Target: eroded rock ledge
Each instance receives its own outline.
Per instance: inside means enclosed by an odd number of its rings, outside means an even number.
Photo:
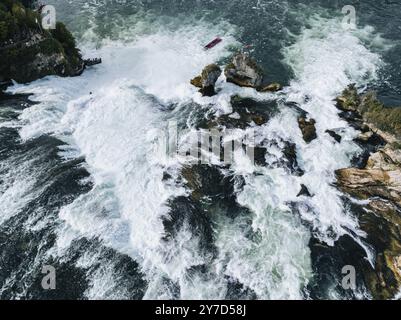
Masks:
[[[364,278],[369,289],[375,299],[391,299],[398,293],[401,286],[401,149],[399,144],[401,133],[401,108],[387,108],[378,100],[373,92],[369,92],[363,95],[359,95],[355,86],[351,84],[337,100],[337,106],[344,112],[343,116],[363,132],[355,141],[361,144],[366,143],[376,137],[375,141],[380,142],[369,156],[363,168],[347,168],[336,171],[338,186],[342,191],[359,200],[367,200],[365,204],[360,204],[362,214],[359,218],[361,227],[368,235],[367,241],[372,244],[376,252],[374,269],[364,271]]]

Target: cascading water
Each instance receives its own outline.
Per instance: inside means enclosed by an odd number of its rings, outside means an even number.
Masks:
[[[81,281],[72,291],[75,297],[97,298],[194,299],[254,298],[261,299],[301,299],[309,297],[308,286],[313,279],[310,243],[312,237],[331,247],[342,235],[349,235],[364,249],[368,259],[372,260],[371,250],[364,240],[365,234],[359,229],[358,220],[343,204],[340,192],[334,186],[334,170],[349,166],[352,158],[362,150],[352,141],[358,133],[339,117],[333,100],[348,84],[369,85],[379,79],[379,70],[384,66],[381,56],[365,43],[385,43],[370,26],[354,32],[342,30],[339,17],[326,18],[326,10],[310,9],[310,14],[301,21],[294,17],[299,7],[288,4],[267,4],[283,10],[272,26],[280,26],[276,41],[282,48],[273,53],[268,46],[254,48],[258,57],[277,55],[273,60],[285,66],[289,82],[281,94],[259,93],[251,89],[240,88],[219,79],[217,96],[204,98],[188,83],[206,64],[225,61],[244,42],[243,37],[253,28],[243,30],[225,15],[216,22],[206,1],[203,14],[187,12],[185,19],[157,16],[151,2],[148,15],[138,1],[127,17],[116,8],[87,5],[75,26],[85,56],[101,56],[104,63],[75,78],[48,77],[25,85],[15,85],[8,90],[14,94],[31,93],[33,104],[20,109],[13,116],[1,115],[0,128],[14,135],[11,143],[19,147],[7,146],[0,160],[1,183],[0,188],[0,230],[19,229],[17,245],[32,256],[33,271],[45,263],[55,263]],[[181,169],[188,165],[185,159],[169,158],[155,151],[154,144],[171,119],[189,126],[193,133],[198,124],[195,115],[216,112],[220,115],[232,114],[231,98],[235,94],[258,102],[276,104],[277,110],[266,124],[254,128],[257,142],[268,149],[285,141],[296,145],[297,161],[305,175],[292,174],[281,165],[262,167],[253,165],[237,152],[230,170],[214,165],[222,175],[244,183],[234,187],[234,199],[229,203],[212,201],[206,218],[202,213],[203,199],[193,206],[185,202],[191,193],[180,180]],[[10,261],[11,271],[3,271],[0,295],[14,298],[27,296],[40,297],[40,291],[34,288],[35,278],[25,270],[26,264]],[[310,144],[305,144],[298,126],[296,111],[290,106],[295,103],[316,119],[318,138]],[[238,6],[256,14],[258,26],[268,13],[264,8],[238,2]],[[217,35],[224,39],[224,43],[209,51],[202,50],[202,46]],[[325,130],[338,130],[342,136],[342,143],[335,143]],[[306,185],[314,197],[296,197],[302,184]],[[266,163],[273,163],[282,156],[279,149],[266,156]],[[234,205],[236,212],[231,216],[225,214],[224,206]],[[289,19],[294,19],[294,26],[299,25],[296,36],[287,24]],[[25,289],[15,295],[10,294],[22,280]],[[166,183],[164,176],[168,171],[174,183]],[[83,33],[79,29],[87,22],[91,27]],[[51,192],[64,200],[52,202]],[[66,13],[79,4],[63,7]],[[110,10],[110,21],[101,14]],[[102,36],[102,22],[109,26]],[[247,129],[237,129],[237,134],[244,135]],[[174,233],[166,229],[170,220]],[[111,21],[120,21],[123,25],[112,25]],[[190,219],[198,216],[204,220]]]

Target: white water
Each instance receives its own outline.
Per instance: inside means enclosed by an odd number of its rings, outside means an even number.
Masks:
[[[318,139],[307,145],[303,140],[293,111],[282,106],[282,112],[265,126],[258,128],[256,137],[260,140],[282,138],[296,143],[299,162],[306,173],[303,177],[291,176],[282,169],[254,168],[238,153],[233,169],[237,175],[244,175],[246,182],[244,190],[238,194],[238,203],[252,211],[252,231],[258,235],[258,241],[251,240],[246,236],[244,216],[240,216],[234,221],[218,218],[215,232],[218,255],[217,260],[200,252],[198,240],[185,225],[173,240],[167,242],[162,240],[164,233],[162,218],[168,216],[167,199],[187,192],[179,186],[167,186],[162,181],[163,171],[168,167],[170,172],[177,172],[179,163],[154,152],[153,143],[169,116],[166,106],[170,103],[182,103],[193,100],[207,108],[210,103],[221,113],[231,112],[229,97],[235,93],[260,99],[273,99],[272,95],[255,93],[250,89],[241,89],[220,80],[221,93],[214,98],[202,98],[187,82],[205,66],[228,54],[223,45],[210,52],[201,51],[201,45],[216,35],[216,28],[206,25],[183,27],[176,32],[160,31],[150,35],[139,36],[135,41],[121,43],[117,41],[104,43],[97,53],[87,48],[87,54],[102,56],[104,63],[85,73],[82,77],[65,79],[49,77],[26,86],[14,86],[12,92],[34,92],[34,99],[40,103],[24,111],[20,118],[24,125],[19,134],[25,140],[44,134],[52,134],[67,142],[70,147],[59,152],[67,158],[83,155],[94,183],[94,189],[60,210],[59,217],[64,223],[58,232],[57,246],[51,253],[61,256],[73,239],[81,237],[98,237],[104,244],[136,259],[149,282],[145,298],[173,298],[163,279],[168,278],[180,286],[180,298],[211,299],[224,298],[227,290],[225,276],[238,281],[254,291],[258,298],[285,299],[299,299],[303,297],[302,290],[311,277],[310,253],[308,243],[311,235],[309,229],[301,223],[301,219],[310,223],[321,240],[331,244],[340,236],[352,230],[354,237],[363,235],[358,229],[358,223],[342,206],[339,192],[331,185],[334,181],[334,170],[349,165],[350,156],[359,150],[352,140],[357,133],[341,120],[332,100],[348,83],[357,82],[361,84],[375,80],[381,59],[362,45],[357,35],[342,32],[337,20],[314,20],[312,29],[305,30],[296,40],[294,45],[284,49],[285,62],[293,68],[296,78],[285,91],[287,101],[295,101],[317,121]],[[100,270],[91,275],[91,287],[86,293],[89,298],[112,298],[114,275]],[[195,276],[189,279],[185,271],[191,266],[208,264],[212,271],[206,278]],[[337,145],[324,130],[341,128],[343,140]],[[296,198],[303,182],[315,196],[309,200]],[[301,202],[300,217],[293,215],[288,202]],[[228,33],[225,38],[225,43],[235,43]],[[90,264],[92,257],[79,261],[83,265]],[[306,95],[310,98],[308,103],[303,102]]]

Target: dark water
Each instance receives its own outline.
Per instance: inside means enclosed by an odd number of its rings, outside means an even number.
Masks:
[[[0,126],[0,195],[12,200],[0,215],[12,215],[0,223],[0,299],[29,298],[45,299],[52,298],[82,299],[96,296],[110,298],[141,299],[146,292],[149,278],[142,271],[139,263],[131,256],[107,246],[100,239],[85,236],[73,241],[61,256],[53,253],[57,243],[56,231],[64,226],[58,217],[61,209],[93,189],[93,182],[85,164],[85,158],[67,160],[60,157],[59,149],[66,144],[52,135],[44,134],[25,142],[18,134],[24,120],[18,120],[22,110],[32,105],[25,96],[7,96],[0,101],[1,123],[12,121],[18,123],[15,127]],[[145,15],[147,26],[143,32],[153,33],[152,23],[174,30],[177,26],[177,20],[186,25],[200,20],[210,24],[228,23],[236,29],[235,38],[240,44],[253,46],[253,55],[268,72],[266,81],[276,81],[288,85],[294,77],[291,69],[284,62],[282,48],[291,44],[304,28],[309,28],[308,19],[314,15],[330,18],[341,17],[341,10],[344,5],[355,5],[358,27],[373,26],[376,34],[387,40],[385,48],[382,41],[364,43],[373,52],[380,53],[386,65],[380,72],[380,80],[369,85],[377,90],[380,98],[389,106],[401,106],[401,3],[393,1],[290,1],[237,0],[197,1],[192,0],[132,1],[122,4],[106,1],[99,4],[83,1],[48,1],[55,4],[60,19],[66,22],[82,44],[86,41],[82,34],[91,26],[98,39],[118,39],[128,17],[134,17],[133,24],[138,24]],[[200,203],[184,196],[169,201],[172,216],[164,221],[166,243],[174,238],[187,222],[192,227],[191,232],[200,238],[202,255],[217,255],[213,237],[215,220],[204,212],[219,214],[227,220],[244,219],[243,227],[253,241],[258,242],[258,234],[251,230],[250,212],[235,201],[234,185],[241,185],[241,181],[224,180],[217,170],[199,168],[200,175],[203,179],[203,193],[210,197],[210,203]],[[342,237],[335,247],[326,246],[312,236],[310,242],[313,278],[301,291],[302,298],[324,299],[333,298],[331,291],[335,290],[338,298],[357,298],[356,294],[344,291],[339,287],[340,275],[334,271],[344,265],[350,264],[362,268],[368,268],[364,250],[348,236]],[[226,279],[228,284],[225,299],[254,299],[260,297],[237,279]],[[57,270],[57,291],[43,291],[40,284],[42,278],[41,269],[43,265],[54,265]],[[203,277],[202,282],[207,283],[209,279],[209,265],[193,265],[188,271],[188,277]],[[165,276],[160,286],[170,293],[169,297],[180,298],[180,285]],[[91,288],[102,288],[92,284],[97,281],[102,282],[103,277],[109,279],[108,275],[113,275],[114,282],[101,292],[90,292]],[[12,177],[23,176],[26,181],[16,183]],[[357,289],[364,290],[363,284]]]

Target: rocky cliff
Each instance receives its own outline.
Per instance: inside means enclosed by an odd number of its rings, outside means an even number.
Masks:
[[[374,140],[381,143],[374,145],[374,150],[369,153],[363,166],[359,168],[347,168],[336,171],[337,183],[340,189],[355,199],[366,201],[359,203],[362,213],[359,218],[361,227],[367,234],[367,240],[373,247],[375,251],[375,267],[364,271],[365,281],[375,299],[391,299],[398,293],[401,286],[401,151],[399,142],[401,134],[401,108],[387,108],[378,100],[373,92],[369,92],[363,95],[359,95],[355,86],[349,86],[337,100],[339,108],[344,112],[344,116],[364,132],[356,140],[363,148],[365,143]]]
[[[41,19],[40,13],[35,9],[28,8],[20,2],[15,0],[1,0],[0,5],[0,82],[5,82],[12,79],[20,83],[26,83],[48,75],[71,76],[75,76],[81,74],[85,67],[85,64],[78,49],[77,49],[74,38],[61,21],[56,24],[56,29],[52,30],[43,30],[40,23]],[[27,6],[30,2],[24,1]]]

